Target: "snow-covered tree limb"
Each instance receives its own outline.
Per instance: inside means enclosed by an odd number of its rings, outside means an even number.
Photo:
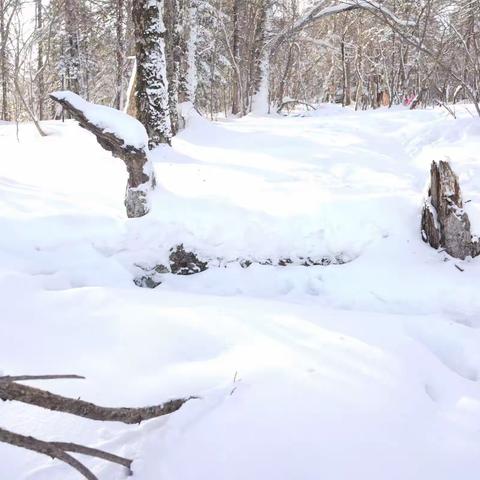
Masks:
[[[281,32],[270,40],[270,50],[273,52],[288,38],[320,20],[335,15],[355,10],[366,10],[378,14],[397,25],[405,27],[414,25],[416,23],[398,18],[392,11],[382,4],[373,0],[346,0],[326,6],[326,0],[319,0],[309,9],[289,28]]]
[[[55,101],[61,105],[81,126],[95,135],[98,142],[102,147],[124,161],[129,175],[126,189],[125,202],[128,217],[140,217],[149,212],[149,194],[155,185],[155,177],[151,161],[148,154],[148,137],[145,129],[140,122],[126,114],[115,109],[89,103],[77,95],[71,92],[54,92],[49,96]]]

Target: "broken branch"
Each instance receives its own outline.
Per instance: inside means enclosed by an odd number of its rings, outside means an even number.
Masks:
[[[98,406],[92,403],[77,399],[73,399],[52,393],[47,391],[13,382],[0,382],[0,399],[5,401],[12,400],[48,409],[54,411],[59,411],[86,418],[99,421],[116,421],[128,424],[140,423],[146,420],[169,414],[176,411],[186,402],[195,397],[171,400],[159,405],[139,408],[114,408]]]
[[[77,375],[25,375],[21,376],[0,376],[0,382],[11,382],[22,381],[43,380],[67,379],[85,379],[85,377]]]
[[[98,478],[86,467],[83,464],[67,453],[58,446],[49,442],[42,441],[30,436],[26,436],[14,433],[0,428],[0,442],[6,443],[18,447],[26,449],[49,456],[53,459],[57,459],[67,464],[79,472],[84,477],[88,480],[98,480]]]

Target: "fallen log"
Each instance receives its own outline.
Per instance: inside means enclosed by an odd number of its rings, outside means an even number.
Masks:
[[[155,186],[155,179],[152,164],[148,154],[148,137],[145,129],[140,122],[126,114],[115,109],[89,103],[74,93],[66,91],[50,93],[50,98],[61,105],[82,127],[95,135],[98,143],[115,157],[120,158],[125,163],[128,174],[128,179],[125,197],[125,204],[128,217],[140,217],[149,212],[149,193]]]

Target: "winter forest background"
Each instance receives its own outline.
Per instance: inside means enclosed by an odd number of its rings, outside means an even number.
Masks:
[[[270,108],[275,110],[284,106],[284,101],[295,100],[307,103],[338,102],[360,109],[410,102],[417,94],[423,104],[448,103],[467,99],[476,103],[478,76],[478,21],[479,3],[473,0],[379,1],[317,2],[256,0],[240,1],[165,0],[159,3],[166,28],[165,43],[171,108],[188,97],[202,113],[211,118],[231,114],[246,114],[252,110],[254,97],[260,87],[264,57],[269,65],[268,75]],[[89,101],[123,109],[128,102],[127,89],[134,68],[135,46],[132,3],[127,0],[109,1],[83,1],[79,0],[45,1],[2,0],[0,4],[0,71],[1,91],[0,120],[24,120],[34,115],[41,120],[55,117],[54,107],[46,100],[46,93],[67,88]]]
[[[480,239],[480,0],[0,0],[0,479],[5,480],[119,480],[130,476],[143,480],[478,480],[480,465]]]

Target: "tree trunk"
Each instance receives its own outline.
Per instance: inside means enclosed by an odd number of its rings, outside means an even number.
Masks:
[[[132,17],[134,26],[136,61],[136,101],[137,117],[146,128],[149,138],[149,147],[153,148],[161,144],[170,144],[172,135],[166,66],[165,43],[165,29],[163,21],[164,0],[136,0],[133,2]]]
[[[270,61],[270,51],[267,45],[267,37],[271,22],[271,11],[270,0],[263,0],[261,7],[261,12],[255,40],[254,63],[255,61],[253,85],[254,86],[251,110],[263,114],[269,113],[269,83]]]
[[[239,23],[240,17],[240,10],[241,0],[234,0],[232,16],[233,24],[232,53],[234,66],[232,92],[232,114],[236,115],[243,110],[241,90],[242,88],[239,62],[240,64],[240,27]]]
[[[127,96],[126,103],[124,111],[129,115],[133,117],[138,119],[137,111],[136,98],[136,61],[134,61],[130,78],[127,91]]]
[[[342,72],[342,106],[348,106],[351,104],[350,91],[350,70],[348,62],[346,58],[345,45],[345,37],[343,37],[341,43]]]
[[[37,87],[38,117],[39,121],[44,119],[44,106],[45,96],[44,75],[43,71],[44,67],[43,60],[43,42],[41,39],[38,41],[37,64]],[[42,0],[36,0],[36,29],[40,32],[43,27],[43,23]]]
[[[78,30],[78,17],[79,13],[77,8],[75,0],[65,0],[64,6],[65,16],[65,29],[66,39],[65,62],[65,68],[66,88],[71,91],[77,94],[80,94],[80,60]]]
[[[9,121],[10,119],[8,111],[8,103],[7,96],[8,86],[7,63],[7,52],[6,48],[8,35],[7,28],[7,21],[6,16],[7,14],[5,4],[5,0],[0,0],[0,64],[1,86],[2,91],[1,104],[1,115],[0,120]]]
[[[178,132],[178,94],[180,67],[180,32],[183,28],[184,23],[183,12],[179,0],[164,0],[165,4],[164,19],[166,31],[165,39],[166,65],[168,85],[168,98],[172,137]]]
[[[115,18],[116,26],[116,58],[115,81],[116,92],[114,105],[118,110],[122,110],[124,105],[123,86],[123,79],[125,64],[125,49],[124,26],[124,0],[116,0],[116,20]]]
[[[196,53],[197,35],[197,9],[198,7],[197,0],[183,0],[181,7],[184,11],[182,15],[183,19],[183,25],[182,34],[180,40],[180,64],[179,85],[178,98],[180,103],[187,102],[195,103],[196,90],[197,84]]]

